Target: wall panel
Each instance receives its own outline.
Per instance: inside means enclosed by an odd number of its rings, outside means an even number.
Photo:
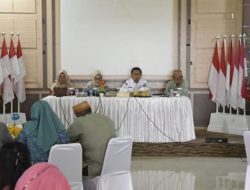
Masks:
[[[14,25],[13,29],[14,33],[20,32],[22,41],[22,46],[23,48],[32,49],[36,49],[37,47],[37,19],[33,16],[29,16],[29,18],[17,18],[19,17],[14,18]]]
[[[35,15],[36,11],[36,1],[34,0],[13,0],[13,12],[20,13],[34,13]]]
[[[232,34],[237,34],[241,32],[242,28],[242,10],[243,0],[191,0],[191,58],[192,64],[190,67],[190,88],[207,88],[207,83],[212,60],[213,49],[215,44],[215,37],[218,35],[223,37],[225,33],[228,37]],[[221,43],[218,45],[221,46]]]
[[[42,52],[43,52],[42,45],[42,24],[41,5],[42,1],[40,0],[0,0],[0,32],[5,32],[5,36],[7,45],[9,48],[10,40],[10,33],[14,33],[13,40],[16,47],[17,41],[17,33],[20,33],[21,45],[22,45],[23,53],[24,60],[27,72],[27,75],[25,79],[25,88],[39,88],[43,87],[43,70],[42,63],[43,65]]]
[[[12,0],[0,0],[0,6],[1,4],[0,8],[0,12],[2,13],[5,13],[12,12],[13,8],[13,4]]]

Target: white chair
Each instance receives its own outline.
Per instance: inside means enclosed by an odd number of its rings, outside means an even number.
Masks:
[[[71,143],[69,144],[57,144],[52,147],[50,151],[48,162],[53,164],[57,166],[69,181],[72,190],[83,190],[82,177],[82,148],[80,144],[78,143]]]
[[[246,172],[245,185],[245,190],[249,190],[250,188],[250,131],[244,131],[243,136],[244,138],[245,148],[247,159],[247,168]]]
[[[244,131],[243,136],[244,137],[245,149],[247,157],[247,162],[249,166],[250,164],[250,131]]]
[[[130,169],[131,162],[132,144],[132,138],[130,137],[116,137],[118,138],[113,138],[109,141],[105,155],[105,156],[101,173],[101,175],[96,177],[92,179],[83,179],[84,187],[87,190],[133,190],[132,182],[131,178]]]

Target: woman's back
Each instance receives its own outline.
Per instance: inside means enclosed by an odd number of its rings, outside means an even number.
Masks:
[[[33,164],[39,162],[47,161],[49,153],[51,147],[55,144],[69,143],[69,138],[66,131],[65,127],[46,101],[38,101],[32,105],[31,112],[31,120],[25,123],[23,129],[17,138],[17,140],[26,144],[30,151]]]

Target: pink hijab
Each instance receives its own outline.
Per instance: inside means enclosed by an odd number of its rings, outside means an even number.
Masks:
[[[71,190],[71,189],[68,182],[66,178],[60,171],[57,167],[51,164],[47,163],[37,163],[39,164],[35,164],[25,171],[21,177],[19,179],[15,187],[15,190]]]

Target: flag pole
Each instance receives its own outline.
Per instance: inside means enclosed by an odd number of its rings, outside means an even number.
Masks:
[[[4,100],[3,102],[3,116],[5,117],[6,112],[5,111],[6,107],[5,106]],[[3,38],[5,36],[5,32],[3,32],[1,34]]]
[[[3,102],[3,116],[5,116],[5,104]]]
[[[18,113],[20,113],[20,101],[19,100],[17,101],[18,107]],[[20,33],[18,31],[17,34],[17,39],[19,40]]]
[[[3,115],[4,117],[6,113],[5,109],[6,109],[4,101],[3,102]],[[3,32],[1,34],[3,38],[5,36],[5,32]]]
[[[218,41],[220,38],[220,36],[218,34],[216,37],[216,43],[218,47]],[[219,107],[218,109],[219,106],[217,102],[216,103],[216,113],[218,113]],[[217,97],[216,96],[216,98],[217,98]]]
[[[246,61],[246,56],[244,56],[244,61],[245,71],[244,75],[245,73],[245,77],[248,77],[248,73],[247,69],[248,71]],[[246,37],[247,37],[245,33],[242,35],[243,46],[244,44],[243,48],[244,46],[244,50],[245,52],[246,42]]]
[[[3,117],[5,117],[5,105],[3,101],[3,107],[2,105],[3,111]],[[4,33],[3,31],[2,34],[0,32],[0,37],[5,34]]]
[[[20,102],[18,100],[18,113],[20,113]]]
[[[13,113],[13,100],[11,100],[11,116]]]
[[[225,62],[227,68],[227,46],[226,47],[227,43],[226,40],[227,36],[228,35],[224,34],[224,39],[223,40],[224,46],[225,58]],[[225,90],[225,100],[226,98],[225,102],[225,106],[223,108],[223,112],[225,115],[225,111],[227,102],[227,98],[226,89]],[[226,85],[226,75],[225,76],[225,87]],[[226,74],[227,74],[227,69],[226,70]]]
[[[218,34],[216,37],[216,45],[218,48],[218,41],[220,38],[220,36]],[[215,99],[216,103],[216,113],[218,113],[218,104],[216,100]],[[217,97],[216,96],[216,98],[217,98]]]
[[[246,60],[245,61],[246,57],[245,56],[243,57],[244,61],[243,59],[244,63],[244,68],[245,68],[244,72],[245,70],[244,75],[244,80],[247,76],[248,78],[248,73],[247,69]],[[242,38],[243,43],[243,47],[244,47],[243,51],[245,51],[245,43],[246,35],[244,32]],[[244,108],[244,115],[246,115],[246,108]],[[245,100],[246,102],[246,99]]]
[[[234,42],[235,36],[233,33],[231,36],[232,49],[234,49],[234,45],[235,41]],[[229,83],[230,88],[229,95],[229,100],[231,100],[231,83]],[[231,106],[231,101],[228,102],[230,102],[229,106],[230,112],[230,114],[232,114],[232,110],[233,108]],[[233,64],[233,66],[234,66],[234,65]]]
[[[13,113],[13,98],[11,101],[11,117]],[[11,36],[11,40],[14,34],[12,31],[10,34]],[[13,84],[13,80],[11,79],[12,84]]]

